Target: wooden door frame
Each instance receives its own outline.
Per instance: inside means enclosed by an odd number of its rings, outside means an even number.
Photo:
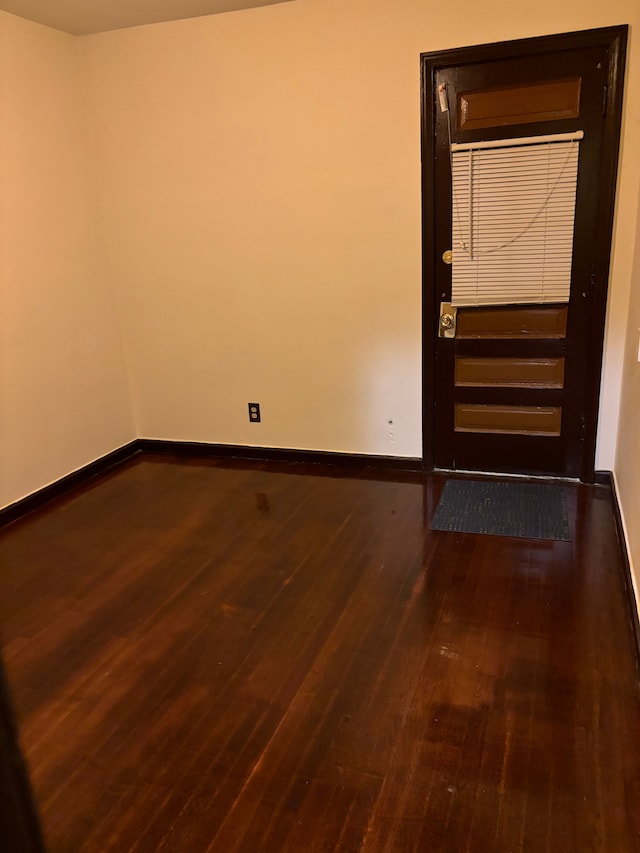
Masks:
[[[426,470],[433,470],[435,458],[435,428],[434,415],[435,393],[435,338],[439,316],[435,287],[436,252],[435,241],[435,74],[444,67],[539,55],[550,52],[598,47],[607,48],[610,58],[603,135],[597,227],[598,239],[594,249],[591,279],[592,293],[592,308],[589,322],[587,375],[594,378],[587,390],[583,412],[583,431],[584,441],[580,481],[591,483],[595,480],[595,457],[606,310],[621,122],[623,85],[628,25],[611,27],[460,48],[421,54],[422,250],[423,283],[422,287],[423,389],[423,463]]]

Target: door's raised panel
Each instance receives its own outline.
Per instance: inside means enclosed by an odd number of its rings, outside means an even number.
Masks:
[[[459,403],[455,404],[455,432],[480,432],[545,436],[559,436],[561,431],[562,407],[513,406],[501,405],[482,405]]]
[[[580,104],[581,78],[570,79],[484,90],[461,92],[457,94],[457,130],[469,130],[575,118],[579,116]]]
[[[524,307],[458,308],[456,338],[501,339],[557,339],[566,337],[568,309],[566,305],[555,306]]]
[[[501,387],[553,389],[562,388],[564,383],[564,358],[504,358],[457,356],[455,364],[455,385],[461,387]]]

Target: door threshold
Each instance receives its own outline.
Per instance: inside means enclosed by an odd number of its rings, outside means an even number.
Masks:
[[[551,482],[559,482],[577,484],[581,482],[579,478],[566,477],[540,474],[526,474],[499,472],[480,471],[468,469],[457,469],[433,468],[432,473],[437,474],[469,476],[492,478],[528,480]]]

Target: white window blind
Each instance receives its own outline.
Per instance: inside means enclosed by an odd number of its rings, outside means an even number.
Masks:
[[[579,147],[580,133],[574,134],[452,145],[453,238],[452,303],[459,306],[569,302]]]

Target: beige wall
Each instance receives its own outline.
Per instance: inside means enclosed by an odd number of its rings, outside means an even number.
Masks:
[[[536,3],[535,15],[506,0],[452,7],[415,0],[299,0],[279,6],[86,37],[79,43],[92,127],[101,165],[103,203],[131,361],[142,436],[372,453],[421,455],[419,53],[453,46],[639,21],[638,0]],[[620,378],[639,183],[637,118],[627,118],[613,274],[598,465],[610,469],[614,458]],[[640,98],[637,50],[633,47],[626,103]],[[247,424],[246,402],[262,402],[263,424]]]
[[[90,179],[73,38],[0,12],[0,396],[0,506],[7,505],[134,438],[127,376],[94,191]]]
[[[346,2],[340,15],[332,4],[300,2],[244,13],[147,28],[84,40],[85,78],[103,169],[103,190],[114,265],[131,353],[141,432],[144,436],[378,453],[420,454],[420,262],[418,144],[417,53],[403,57],[401,71],[388,80],[391,44],[375,16],[365,26]],[[262,402],[263,424],[249,426],[246,405],[249,400]]]
[[[626,22],[637,26],[640,13],[636,0],[537,3],[535,17],[502,0],[480,6],[468,2],[452,24],[450,8],[412,0],[298,0],[288,4],[75,39],[3,14],[0,19],[3,48],[3,220],[3,325],[2,356],[3,504],[16,499],[134,436],[121,343],[109,278],[113,273],[127,350],[139,436],[419,456],[421,451],[419,52]],[[630,393],[629,360],[624,347],[638,220],[640,124],[637,111],[626,108],[606,350],[598,467],[614,467],[621,376],[625,367],[625,396]],[[632,32],[626,99],[627,106],[640,98],[640,63]],[[250,399],[263,403],[263,424],[249,426],[245,408]],[[88,127],[90,162],[80,118],[83,108]],[[90,187],[94,165],[99,187],[99,206]],[[627,500],[636,492],[620,483]]]

